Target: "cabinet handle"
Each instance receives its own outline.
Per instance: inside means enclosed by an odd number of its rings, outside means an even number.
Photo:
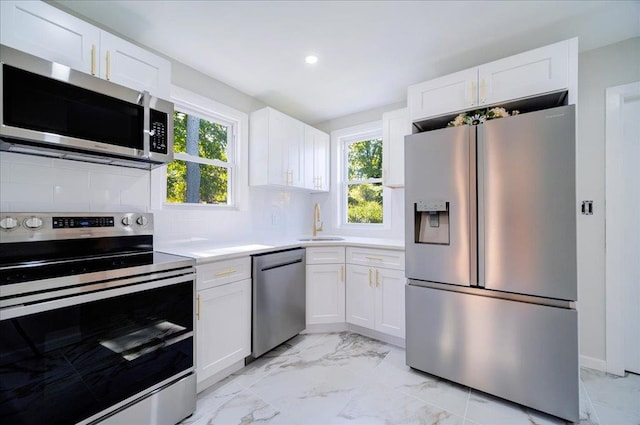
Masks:
[[[471,83],[471,92],[470,105],[473,106],[475,105],[476,101],[476,84],[473,80]]]
[[[91,50],[91,75],[96,75],[96,46],[94,45],[92,45]]]
[[[486,83],[484,79],[483,78],[480,84],[480,103],[486,103]]]
[[[110,51],[107,51],[106,54],[106,79],[109,80],[110,80],[111,76],[110,67]]]
[[[237,270],[235,269],[227,269],[229,270],[220,271],[215,273],[215,277],[218,277],[232,274],[237,272]]]
[[[372,287],[372,270],[370,269],[368,270],[369,274],[369,286]]]
[[[376,272],[376,287],[379,287],[380,284],[379,279],[379,270],[376,269],[375,274]]]
[[[383,260],[383,259],[379,257],[365,256],[366,259],[372,261],[377,261],[382,262]]]
[[[340,270],[340,278],[341,282],[345,283],[344,282],[344,265],[341,265]]]
[[[196,314],[197,320],[200,320],[200,296],[198,293],[196,300],[197,298]]]

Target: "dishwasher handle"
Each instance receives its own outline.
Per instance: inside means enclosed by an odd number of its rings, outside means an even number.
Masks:
[[[269,265],[260,269],[262,271],[267,271],[273,269],[282,267],[302,262],[302,258],[299,258],[294,260],[281,263],[273,265]]]

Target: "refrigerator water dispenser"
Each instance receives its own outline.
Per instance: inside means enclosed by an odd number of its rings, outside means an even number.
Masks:
[[[449,202],[445,201],[419,201],[415,203],[415,243],[436,244],[442,244],[446,245],[450,244],[449,219]]]

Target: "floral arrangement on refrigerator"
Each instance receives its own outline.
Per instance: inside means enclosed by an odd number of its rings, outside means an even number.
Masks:
[[[501,107],[492,107],[494,108],[489,108],[462,113],[455,117],[455,119],[449,122],[447,126],[450,127],[466,125],[477,125],[493,119],[502,118],[519,114],[519,110],[514,110],[510,112]]]

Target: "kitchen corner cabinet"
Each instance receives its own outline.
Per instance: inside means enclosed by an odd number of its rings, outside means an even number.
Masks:
[[[304,187],[304,127],[302,123],[272,108],[268,107],[251,113],[250,118],[250,185],[266,185]]]
[[[411,123],[408,108],[401,109],[388,112],[382,114],[383,126],[383,185],[392,188],[399,188],[404,187],[404,136],[411,134]]]
[[[347,277],[346,298],[346,321],[357,325],[405,339],[405,307],[404,290],[405,286],[404,265],[404,252],[362,248],[347,248],[346,255],[346,272]]]
[[[482,108],[513,100],[569,89],[572,84],[570,80],[570,53],[577,49],[572,48],[571,43],[576,43],[574,38],[525,52],[502,59],[408,87],[408,105],[411,123],[442,115],[476,108]]]
[[[222,261],[196,266],[196,363],[197,379],[199,383],[241,360],[251,353],[251,260],[249,256],[238,259]]]
[[[330,176],[329,178],[330,139],[329,135],[310,126],[305,126],[304,132],[305,136],[305,187],[317,192],[329,192]]]
[[[306,325],[315,324],[340,323],[345,322],[345,282],[346,278],[345,261],[345,247],[312,247],[306,249]]]
[[[170,62],[141,48],[43,2],[27,1],[4,1],[0,1],[0,40],[2,44],[38,57],[67,66],[73,69],[106,79],[135,90],[146,90],[157,97],[168,98],[170,87]]]
[[[251,186],[285,186],[316,191],[329,191],[329,136],[322,132],[280,112],[270,107],[250,113],[250,147],[249,152],[250,182]]]

